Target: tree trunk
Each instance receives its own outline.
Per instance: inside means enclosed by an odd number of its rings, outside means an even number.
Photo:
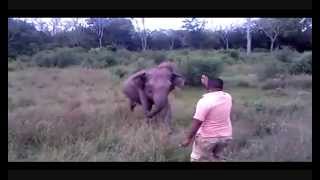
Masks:
[[[229,48],[228,38],[226,38],[226,50],[230,49]]]
[[[274,52],[273,51],[275,39],[271,39],[270,48],[270,52]]]
[[[248,24],[247,29],[247,54],[248,56],[251,52],[251,36],[250,31],[250,27]]]
[[[174,40],[172,40],[170,44],[170,50],[172,50],[174,46]]]
[[[143,32],[143,38],[142,36],[143,40],[143,51],[145,51],[147,46],[147,40],[145,27],[145,23],[144,18],[142,18]]]
[[[102,37],[99,37],[99,48],[102,48]]]

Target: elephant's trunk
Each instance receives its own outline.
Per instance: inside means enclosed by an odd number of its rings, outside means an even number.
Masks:
[[[154,96],[153,100],[154,99],[155,110],[154,108],[150,114],[152,116],[153,116],[157,114],[167,106],[168,102],[168,94],[162,94]]]

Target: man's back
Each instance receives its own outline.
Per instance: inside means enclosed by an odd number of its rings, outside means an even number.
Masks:
[[[211,92],[206,94],[198,101],[194,118],[199,120],[203,122],[197,133],[204,137],[232,137],[232,129],[230,117],[231,110],[232,104],[232,100],[231,95],[227,93],[222,91],[217,91],[215,92]]]

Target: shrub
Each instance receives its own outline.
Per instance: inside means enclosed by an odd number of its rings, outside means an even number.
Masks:
[[[83,58],[83,53],[84,53],[82,48],[56,48],[58,49],[51,50],[41,51],[37,53],[32,57],[32,61],[34,61],[38,66],[43,67],[60,67],[62,68],[67,67],[73,65],[77,65],[81,63]]]
[[[235,59],[239,59],[240,53],[238,50],[236,50],[232,49],[234,50],[229,50],[229,52],[228,52],[231,57]]]
[[[30,56],[22,55],[20,57],[19,55],[16,59],[17,61],[30,63],[32,59],[31,58]]]
[[[255,87],[255,86],[257,83],[256,77],[255,76],[245,75],[237,75],[239,76],[224,77],[223,79],[225,83],[225,88],[236,87],[234,86],[243,87]]]
[[[312,88],[312,76],[308,75],[289,75],[291,76],[286,76],[286,77],[281,79],[279,78],[268,79],[262,84],[261,88],[264,89],[273,89],[290,87],[299,88]]]
[[[217,77],[222,71],[223,65],[222,61],[216,59],[212,59],[208,58],[209,59],[189,59],[181,62],[179,69],[183,72],[182,73],[186,79],[186,84],[188,84],[192,86],[197,86],[201,84],[200,82],[200,78],[202,74],[206,74],[209,78]]]
[[[237,86],[242,87],[250,87],[251,86],[249,82],[247,81],[241,81],[237,83]]]
[[[120,65],[121,64],[127,65],[133,62],[137,59],[134,52],[131,52],[126,49],[122,48],[123,49],[118,49],[116,52],[117,61]]]
[[[120,63],[117,58],[117,54],[114,52],[106,50],[106,48],[102,48],[104,49],[91,49],[88,54],[85,58],[84,62],[81,65],[85,67],[98,68],[104,68],[116,65]]]
[[[117,47],[114,45],[110,45],[106,46],[106,49],[110,51],[116,52],[117,51]]]
[[[221,58],[223,61],[225,63],[229,65],[232,65],[236,63],[236,61],[228,55],[225,54],[221,56]]]
[[[97,60],[99,65],[98,67],[103,68],[111,66],[118,64],[117,63],[116,59],[113,54],[106,53],[102,52],[104,53],[99,53],[96,60]]]
[[[255,48],[254,47],[253,52],[270,52],[270,50],[265,48]]]
[[[155,62],[149,59],[146,59],[142,57],[139,57],[137,61],[133,63],[134,68],[134,72],[136,72],[143,69],[149,68],[155,65],[154,63]]]
[[[231,57],[237,60],[238,58],[239,60],[240,55],[240,51],[236,49],[230,49],[226,50],[219,50],[218,52],[225,54],[227,54]]]
[[[111,69],[111,71],[112,73],[120,78],[121,78],[127,75],[128,74],[128,70],[123,66],[118,66],[116,67]]]
[[[12,71],[21,70],[25,68],[26,67],[27,67],[26,63],[23,63],[19,61],[10,61],[12,62],[8,62],[8,71]]]
[[[140,57],[147,59],[153,60],[155,64],[159,64],[165,60],[166,60],[167,57],[164,51],[151,51],[150,50],[142,52]]]
[[[299,74],[303,73],[312,74],[312,52],[306,52],[302,54],[298,57],[299,58],[294,59],[291,65],[290,66],[290,73],[293,74]]]
[[[288,72],[288,65],[285,63],[280,62],[275,60],[271,60],[269,61],[268,61],[259,65],[257,68],[258,68],[258,72],[257,72],[259,80],[264,80],[269,78],[273,78],[277,77],[281,74],[287,74]]]
[[[285,84],[285,82],[284,82],[279,79],[268,79],[262,84],[261,88],[263,89],[267,89],[265,90],[269,89],[284,88]]]
[[[300,87],[301,88],[312,88],[312,76],[304,74],[299,75],[290,76],[285,80],[285,84],[288,86],[296,88]]]
[[[294,57],[298,56],[298,52],[297,52],[294,50],[286,46],[285,46],[280,50],[276,50],[274,53],[275,56],[279,61],[287,63],[291,62]]]

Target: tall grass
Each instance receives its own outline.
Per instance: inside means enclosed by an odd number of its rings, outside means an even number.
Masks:
[[[234,132],[234,139],[225,153],[229,161],[312,161],[312,76],[308,74],[293,75],[279,72],[279,76],[266,76],[263,80],[259,80],[259,74],[263,71],[258,68],[260,63],[265,63],[270,59],[280,63],[267,54],[261,54],[262,62],[250,63],[259,59],[257,54],[253,53],[251,57],[229,64],[225,63],[217,57],[229,56],[228,52],[179,50],[166,53],[159,51],[158,55],[153,56],[153,51],[143,53],[131,52],[124,50],[117,50],[118,55],[112,54],[119,62],[107,68],[84,68],[79,66],[62,68],[43,68],[35,66],[31,67],[26,65],[22,61],[12,60],[8,65],[8,161],[153,161],[189,161],[191,147],[185,148],[177,147],[190,126],[196,102],[205,91],[196,87],[186,87],[181,90],[175,90],[170,96],[173,114],[174,134],[168,135],[167,130],[162,123],[157,123],[147,126],[140,106],[136,107],[135,112],[130,112],[127,100],[121,92],[121,84],[126,77],[139,69],[153,66],[160,62],[154,59],[164,53],[167,58],[172,58],[178,64],[181,71],[187,73],[183,67],[183,63],[196,61],[202,65],[194,64],[189,67],[205,67],[209,64],[220,60],[224,65],[220,75],[225,82],[226,91],[233,96],[233,111],[231,116]],[[239,59],[246,57],[239,53]],[[199,69],[198,73],[202,73],[205,69]],[[92,49],[90,53],[99,53]]]

